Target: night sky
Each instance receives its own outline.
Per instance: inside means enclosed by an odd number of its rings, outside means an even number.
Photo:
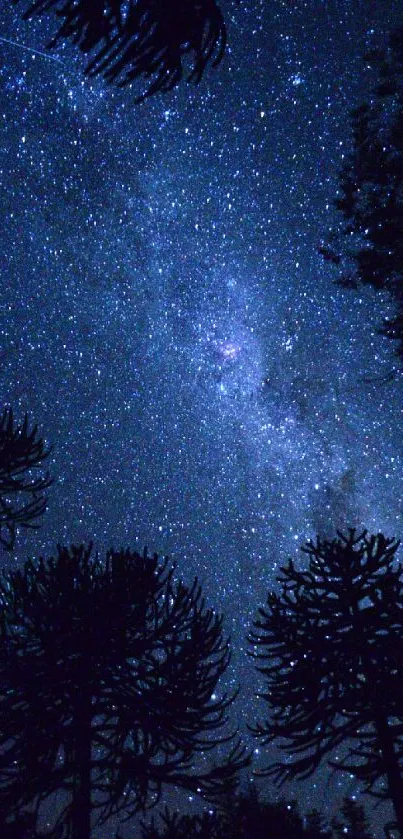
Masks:
[[[13,406],[19,418],[27,409],[53,448],[49,509],[38,532],[20,537],[14,555],[2,557],[9,568],[30,555],[52,555],[57,544],[94,540],[97,549],[127,546],[170,554],[187,582],[197,573],[210,604],[225,614],[226,634],[231,634],[234,651],[230,680],[245,687],[235,711],[240,726],[252,721],[253,667],[244,652],[253,614],[275,582],[276,568],[317,533],[332,537],[337,527],[355,526],[402,537],[402,377],[384,385],[363,380],[386,375],[396,364],[393,342],[375,333],[390,306],[386,297],[369,290],[347,292],[334,285],[334,275],[317,253],[318,244],[335,221],[336,177],[349,143],[348,110],[365,99],[374,76],[360,58],[368,47],[382,43],[391,27],[403,22],[401,0],[253,0],[223,5],[230,46],[219,70],[209,70],[198,88],[187,85],[134,106],[135,88],[120,91],[83,78],[81,58],[67,45],[45,55],[54,20],[24,23],[8,2],[1,5],[0,137],[2,297],[0,311],[0,403]],[[301,803],[325,808],[339,791],[358,793],[358,784],[341,775],[325,788],[327,769],[302,787]],[[286,797],[299,791],[295,785],[282,789]]]

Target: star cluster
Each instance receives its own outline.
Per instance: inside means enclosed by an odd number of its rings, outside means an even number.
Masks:
[[[2,42],[0,171],[2,187],[2,303],[0,313],[0,402],[30,414],[54,447],[52,470],[56,480],[41,531],[20,538],[12,563],[30,554],[51,554],[56,544],[94,540],[97,547],[144,546],[173,556],[186,580],[197,573],[213,606],[223,611],[236,650],[230,680],[245,682],[251,667],[243,653],[251,617],[275,582],[276,568],[317,532],[331,536],[337,527],[355,526],[398,536],[402,533],[402,379],[383,385],[378,380],[395,366],[392,342],[375,334],[381,318],[379,296],[369,290],[353,295],[338,288],[316,252],[321,236],[331,222],[337,172],[348,144],[348,111],[366,95],[371,75],[360,57],[367,47],[381,40],[402,17],[399,1],[256,0],[227,6],[230,48],[224,63],[195,89],[184,86],[135,108],[131,89],[118,91],[82,77],[80,59],[66,46],[46,56],[47,24],[22,22],[14,8],[3,8],[0,15]],[[250,720],[250,695],[239,701],[239,721]]]

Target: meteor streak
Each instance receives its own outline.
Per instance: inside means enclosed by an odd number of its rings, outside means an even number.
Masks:
[[[17,47],[23,50],[25,50],[37,55],[41,56],[54,61],[58,63],[63,64],[63,62],[58,58],[48,53],[32,48],[20,43],[0,36],[0,41]]]

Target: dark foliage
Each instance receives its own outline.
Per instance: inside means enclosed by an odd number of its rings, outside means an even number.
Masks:
[[[314,808],[307,813],[305,829],[306,835],[311,839],[332,839],[332,832],[325,827],[322,816],[318,810]]]
[[[342,815],[341,818],[335,818],[332,822],[332,827],[335,832],[336,839],[343,839],[347,835],[351,839],[372,839],[372,834],[370,831],[368,821],[363,806],[355,801],[351,798],[345,797],[342,803],[341,810]]]
[[[279,782],[311,775],[325,757],[334,769],[347,770],[362,781],[366,791],[376,796],[392,800],[399,825],[403,828],[403,585],[401,566],[394,562],[399,543],[380,534],[376,536],[358,535],[351,529],[348,536],[339,533],[337,539],[311,541],[302,549],[309,559],[308,571],[298,571],[291,558],[278,577],[282,593],[268,593],[267,608],[261,609],[250,638],[253,648],[252,655],[262,662],[258,668],[265,678],[267,689],[262,696],[271,709],[271,719],[254,727],[254,732],[265,745],[274,741],[293,759],[274,763],[265,773]]]
[[[105,563],[84,546],[58,549],[57,558],[27,562],[23,570],[3,573],[0,578],[0,810],[12,817],[29,808],[38,808],[54,792],[64,793],[65,807],[57,823],[69,827],[68,836],[77,839],[89,838],[91,812],[103,822],[118,812],[124,819],[156,803],[165,783],[210,795],[231,791],[237,771],[250,762],[239,743],[233,744],[234,734],[221,734],[233,696],[216,697],[217,684],[229,662],[229,648],[222,635],[222,619],[206,608],[196,579],[191,587],[174,581],[175,567],[151,557],[128,551],[108,552]],[[198,771],[197,754],[231,741],[230,752],[214,769]]]
[[[167,809],[160,816],[160,825],[158,825],[154,819],[150,824],[142,823],[142,839],[226,839],[225,824],[222,815],[218,813],[204,814],[195,816],[183,815],[172,813]]]
[[[35,829],[35,817],[29,813],[23,814],[11,824],[8,824],[2,820],[0,815],[0,834],[3,839],[37,839],[37,835]]]
[[[265,803],[256,798],[249,796],[241,796],[238,803],[232,825],[231,839],[247,839],[251,836],[261,839],[273,839],[280,836],[286,836],[290,839],[303,839],[304,835],[303,824],[295,802],[288,803],[284,801],[276,803]]]
[[[378,81],[372,91],[370,100],[352,112],[352,148],[339,175],[339,193],[335,203],[343,218],[343,225],[340,231],[334,231],[320,250],[325,260],[339,267],[339,283],[347,287],[357,288],[361,283],[389,293],[396,308],[395,317],[384,320],[381,333],[399,342],[396,350],[399,357],[403,360],[403,28],[392,33],[386,50],[371,53],[365,59],[378,70]]]
[[[216,812],[195,816],[181,816],[166,810],[160,817],[159,827],[154,820],[150,825],[142,824],[142,839],[253,839],[278,839],[283,836],[289,839],[330,839],[331,833],[322,828],[322,822],[320,818],[307,823],[306,828],[294,802],[288,803],[284,801],[276,803],[263,802],[256,796],[250,794],[233,797],[224,811]]]
[[[48,473],[36,475],[36,470],[41,469],[45,460],[49,456],[51,449],[46,449],[44,441],[38,437],[38,430],[36,425],[29,431],[29,423],[27,414],[20,425],[15,423],[12,408],[5,409],[0,419],[0,543],[9,550],[14,547],[17,531],[19,527],[34,529],[38,527],[37,520],[44,512],[47,506],[47,498],[44,492],[51,485],[52,481]]]
[[[90,56],[85,71],[88,76],[102,75],[106,81],[122,87],[138,79],[151,79],[149,86],[137,101],[159,92],[169,91],[180,82],[184,74],[184,58],[190,65],[187,81],[200,82],[208,63],[217,66],[223,57],[226,41],[226,29],[221,11],[215,0],[108,0],[35,0],[28,4],[24,17],[29,18],[35,15],[54,13],[60,21],[59,29],[48,46],[53,47],[60,41],[71,40],[81,51]]]

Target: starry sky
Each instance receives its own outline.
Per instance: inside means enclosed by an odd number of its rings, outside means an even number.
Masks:
[[[252,668],[244,653],[250,621],[275,581],[276,569],[314,534],[333,536],[336,527],[361,526],[391,536],[402,536],[402,377],[386,385],[363,380],[387,374],[395,365],[392,342],[375,334],[390,302],[369,289],[350,294],[334,285],[334,275],[317,253],[318,244],[335,219],[333,205],[337,174],[349,145],[348,111],[366,97],[374,76],[360,57],[370,45],[382,43],[391,27],[403,22],[400,0],[244,0],[221,3],[228,25],[229,49],[219,70],[209,70],[198,88],[187,85],[134,106],[135,89],[116,90],[83,78],[81,58],[66,44],[46,54],[53,21],[22,22],[16,9],[1,4],[0,134],[1,220],[0,403],[12,406],[20,417],[27,409],[53,448],[51,469],[55,479],[41,531],[20,537],[14,556],[3,555],[3,565],[18,564],[28,555],[50,555],[57,544],[94,540],[97,548],[146,545],[177,560],[180,575],[189,581],[197,574],[211,605],[222,611],[235,648],[229,681],[245,685],[236,710],[241,725],[250,720]],[[326,797],[352,784],[342,777],[327,788]],[[313,804],[324,807],[323,791],[309,783]]]

